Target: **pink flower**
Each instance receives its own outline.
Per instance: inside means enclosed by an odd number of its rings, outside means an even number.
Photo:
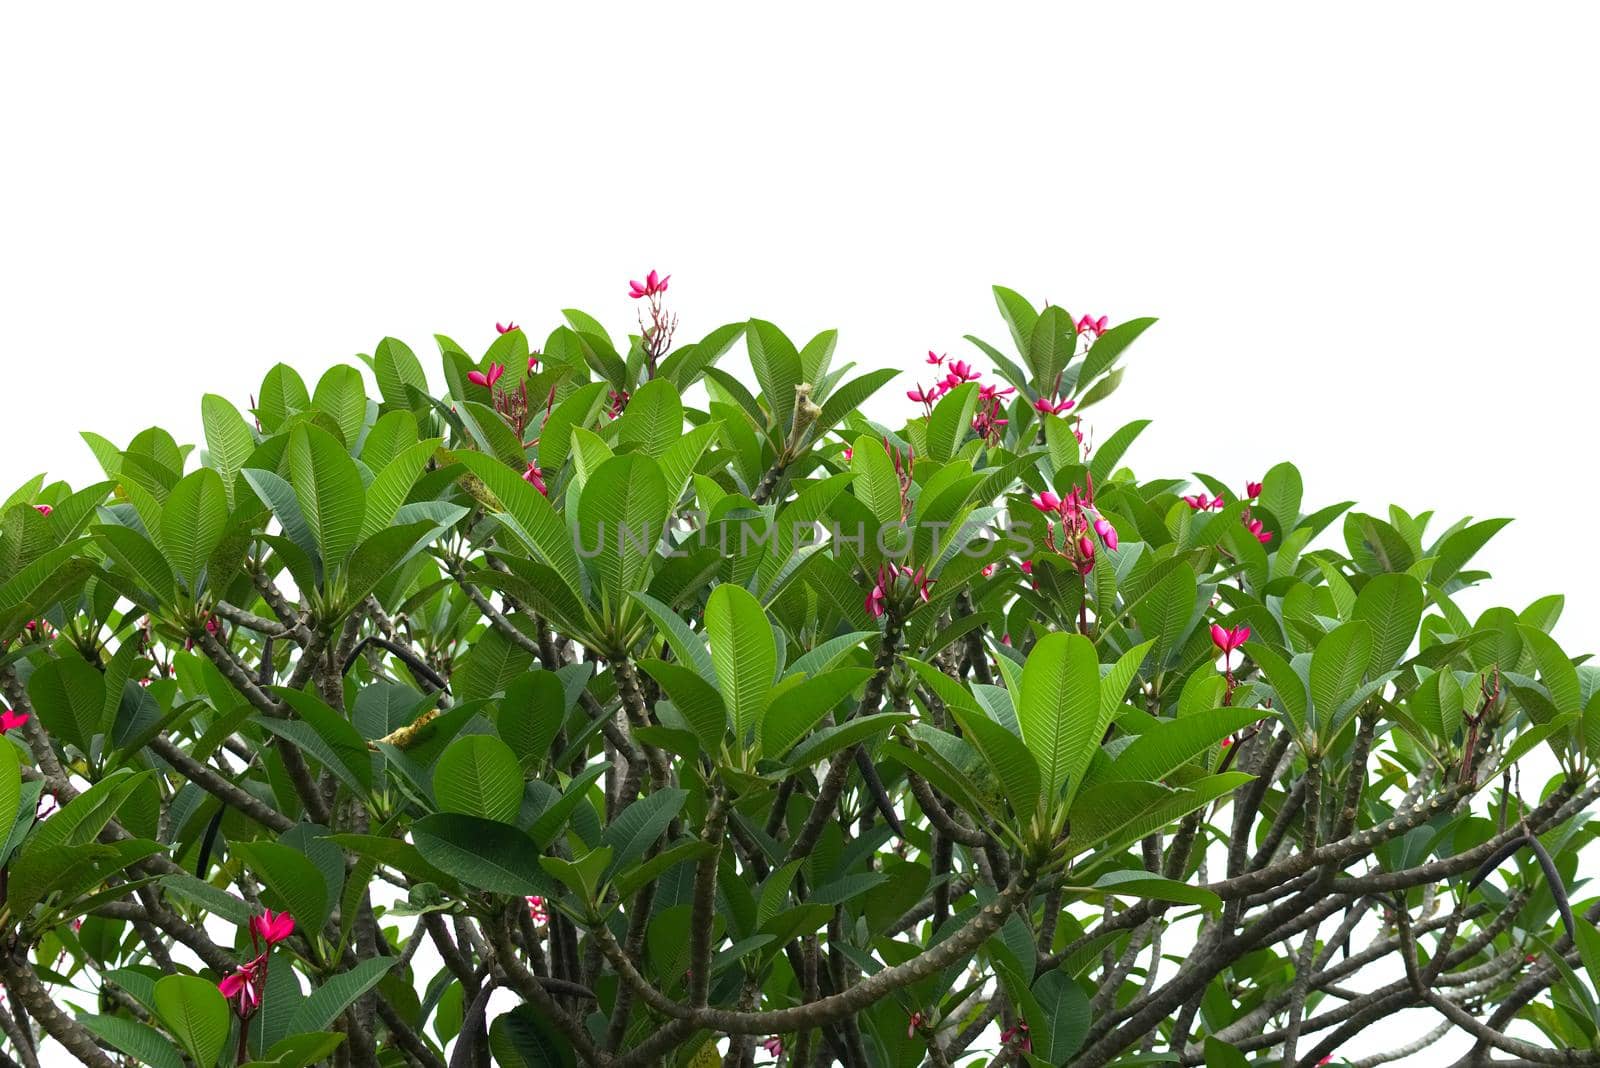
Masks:
[[[1003,1045],[1010,1045],[1014,1038],[1019,1040],[1018,1045],[1023,1052],[1032,1052],[1031,1038],[1027,1024],[1024,1020],[1019,1020],[1014,1027],[1005,1029],[1001,1035],[1001,1041]]]
[[[917,1030],[925,1023],[925,1015],[920,1011],[915,1011],[909,1018],[908,1022],[907,1037],[911,1038],[915,1037]]]
[[[1225,506],[1224,498],[1220,495],[1210,500],[1205,492],[1190,496],[1185,496],[1181,498],[1193,511],[1220,510]]]
[[[957,384],[969,381],[974,381],[981,377],[981,373],[962,360],[952,360],[949,366],[950,377],[958,380]]]
[[[467,376],[469,381],[477,385],[487,388],[491,387],[503,376],[505,369],[503,365],[491,363],[487,372],[470,371]]]
[[[253,939],[258,938],[269,947],[287,939],[294,931],[295,921],[287,911],[275,914],[270,910],[265,910],[263,915],[250,917],[249,928]]]
[[[1070,399],[1050,399],[1041,396],[1034,401],[1033,408],[1042,414],[1060,414],[1069,410],[1075,406],[1075,401]]]
[[[843,453],[843,457],[847,463],[853,461],[853,447],[849,446],[845,446]]]
[[[521,328],[513,322],[509,322],[503,325],[497,322],[495,325],[498,334],[503,335]]]
[[[1264,530],[1262,521],[1252,517],[1247,510],[1241,514],[1241,521],[1248,531],[1262,544],[1266,544],[1270,542],[1272,536],[1270,532]]]
[[[1031,501],[1034,507],[1044,513],[1055,513],[1060,511],[1063,502],[1061,498],[1051,491],[1046,490],[1034,496]]]
[[[1116,550],[1118,545],[1118,538],[1115,529],[1104,517],[1095,519],[1093,526],[1096,533],[1101,539],[1108,550]]]
[[[1094,333],[1097,337],[1104,333],[1107,328],[1108,317],[1103,315],[1096,320],[1085,314],[1076,324],[1076,328],[1079,333],[1089,331]]]
[[[1020,569],[1023,573],[1031,575],[1033,572],[1033,566],[1032,561],[1024,561],[1019,565]]]
[[[31,716],[27,713],[18,713],[11,709],[2,709],[0,713],[0,735],[21,727],[28,721]]]
[[[1220,744],[1222,748],[1229,748],[1233,743],[1232,736],[1224,738]]]
[[[530,354],[528,361],[528,369],[530,373],[537,372],[540,362],[538,354]]]
[[[534,895],[526,898],[529,909],[530,918],[537,924],[542,924],[548,922],[548,913],[544,899],[540,896]]]
[[[666,292],[670,276],[659,276],[655,270],[651,270],[643,283],[636,281],[630,281],[630,291],[629,296],[634,299],[654,296]]]
[[[45,504],[40,504],[33,506],[37,511],[44,516],[48,516],[52,514],[53,510],[52,506]]]
[[[991,563],[982,567],[981,572],[982,577],[987,578],[992,577],[996,568],[996,565]]]
[[[874,618],[880,618],[885,614],[887,597],[881,572],[880,577],[866,597],[865,606],[866,611]]]
[[[529,483],[542,495],[548,496],[548,488],[542,476],[542,471],[536,464],[529,462],[525,471],[522,476],[523,480]]]
[[[998,383],[990,383],[979,388],[979,399],[985,401],[992,401],[1004,396],[1008,396],[1016,392],[1014,387],[999,388]]]
[[[239,967],[236,971],[225,977],[218,984],[218,989],[226,999],[232,1002],[237,1015],[244,1019],[250,1018],[260,1006],[265,959],[264,955]]]
[[[919,567],[914,572],[908,566],[902,566],[900,570],[903,576],[909,580],[923,602],[928,603],[932,583],[927,576],[924,568]]]
[[[1225,655],[1229,654],[1243,645],[1250,637],[1250,629],[1246,627],[1227,629],[1218,624],[1213,624],[1210,629],[1211,638],[1215,646]]]
[[[780,1036],[771,1036],[761,1041],[760,1045],[764,1048],[767,1053],[775,1059],[781,1058],[784,1048]]]
[[[1261,482],[1247,482],[1246,491],[1246,495],[1248,499],[1253,500],[1258,499],[1263,490],[1263,486]]]
[[[925,389],[919,387],[906,392],[907,397],[914,402],[926,405],[930,405],[939,398],[940,394],[935,387]]]
[[[931,350],[929,350],[926,359],[926,364],[937,366],[941,365],[946,357],[940,354],[936,354]]]
[[[1085,533],[1078,538],[1077,546],[1079,557],[1078,567],[1081,574],[1086,575],[1092,570],[1095,550],[1094,541]]]

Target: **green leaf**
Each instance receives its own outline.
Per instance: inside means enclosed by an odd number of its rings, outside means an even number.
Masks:
[[[229,506],[234,503],[236,479],[244,464],[255,448],[255,441],[250,428],[236,408],[226,398],[213,394],[205,394],[202,399],[202,418],[209,461],[222,480]]]
[[[495,893],[522,897],[549,894],[550,885],[538,863],[539,846],[533,839],[513,826],[467,815],[445,813],[424,817],[412,825],[412,840],[424,859],[468,886]]]
[[[343,563],[357,543],[363,523],[365,491],[357,468],[342,444],[325,431],[313,425],[301,424],[291,435],[288,448],[290,481],[301,510],[325,565],[332,567]]]
[[[349,365],[335,365],[326,371],[316,386],[311,403],[316,410],[332,419],[339,429],[344,445],[354,448],[365,422],[368,402],[362,377],[358,369]]]
[[[1041,791],[1041,776],[1038,763],[1019,737],[978,711],[948,704],[947,708],[989,767],[1015,813],[1023,820],[1030,819],[1038,807]]]
[[[581,598],[587,586],[571,535],[562,516],[556,513],[549,501],[516,473],[490,456],[471,451],[454,454],[456,459],[481,481],[502,507],[497,513],[513,535],[533,554],[556,573],[575,597]]]
[[[1371,666],[1378,671],[1388,670],[1398,664],[1416,635],[1424,604],[1424,593],[1420,582],[1407,573],[1385,573],[1371,578],[1358,595],[1353,611],[1353,618],[1366,621],[1372,629],[1373,640]]]
[[[970,428],[978,400],[976,383],[967,382],[949,391],[939,401],[928,418],[927,437],[927,453],[931,459],[940,463],[947,463],[955,453],[959,444]],[[896,517],[899,511],[897,488]]]
[[[1265,710],[1246,708],[1220,708],[1169,719],[1158,720],[1137,736],[1110,761],[1096,766],[1088,781],[1093,784],[1110,780],[1159,781],[1195,757],[1214,750],[1224,738],[1262,718]]]
[[[301,930],[311,933],[320,932],[332,909],[327,883],[320,871],[307,855],[290,846],[275,842],[257,840],[232,843],[232,849],[294,916]]]
[[[489,1043],[495,1064],[503,1068],[575,1068],[576,1062],[572,1044],[530,1003],[524,1003],[495,1019],[490,1028]]]
[[[683,408],[677,388],[669,380],[657,378],[643,384],[630,397],[626,411],[617,422],[618,438],[623,443],[632,445],[654,458],[660,458],[683,434]]]
[[[1101,708],[1099,665],[1094,644],[1082,635],[1052,632],[1039,640],[1025,662],[1017,715],[1025,744],[1037,761],[1046,801],[1053,801],[1070,782],[1066,803],[1081,785],[1083,774],[1099,745],[1111,718]]]
[[[846,696],[862,685],[874,673],[870,668],[843,668],[823,672],[783,691],[771,701],[761,721],[761,755],[771,758],[780,758],[822,719]]]
[[[617,611],[631,593],[645,589],[651,561],[663,532],[668,510],[666,485],[658,465],[646,455],[634,453],[612,457],[601,464],[586,483],[591,491],[582,494],[577,510],[580,552],[594,559],[603,595]]]
[[[15,824],[21,807],[22,785],[20,770],[20,760],[16,747],[9,744],[0,744],[0,832],[0,848],[6,845],[4,834],[8,834]],[[5,862],[5,855],[0,852],[0,865]]]
[[[803,370],[798,352],[792,342],[772,323],[757,319],[750,319],[745,334],[751,365],[764,396],[773,413],[772,427],[780,438],[786,436],[792,423],[795,404],[795,387],[802,383]]]
[[[173,1047],[171,1041],[151,1027],[136,1020],[106,1015],[79,1015],[78,1022],[116,1049],[135,1059],[138,1063],[157,1068],[184,1068],[183,1059]]]
[[[1042,1012],[1042,1018],[1030,1021],[1030,1034],[1036,1053],[1050,1064],[1062,1064],[1080,1048],[1092,1022],[1090,1001],[1076,982],[1061,969],[1053,969],[1040,976],[1032,985],[1031,993]]]
[[[719,755],[729,723],[728,714],[722,696],[714,686],[694,670],[679,663],[669,663],[657,660],[646,660],[639,664],[670,696],[673,704],[688,724],[703,751],[714,756]]]
[[[433,775],[433,791],[440,811],[473,816],[508,824],[514,823],[521,806],[524,784],[521,767],[516,756],[504,742],[491,736],[478,734],[460,737],[453,741],[440,756]]]
[[[311,406],[310,396],[303,380],[294,369],[280,362],[268,370],[258,396],[256,413],[266,433],[277,433],[291,414],[307,411]]]
[[[1364,620],[1350,620],[1322,638],[1311,657],[1310,680],[1311,707],[1319,730],[1325,727],[1345,700],[1354,694],[1368,668],[1373,647],[1372,628]]]
[[[301,1005],[295,1017],[294,1029],[301,1032],[319,1032],[327,1030],[345,1009],[378,984],[398,961],[397,957],[384,956],[362,960],[348,970],[334,975],[309,995]]]
[[[510,748],[523,768],[529,769],[540,766],[553,756],[550,747],[567,713],[566,697],[560,679],[553,671],[535,670],[518,676],[507,686],[495,716],[495,725],[500,737]]]
[[[1210,890],[1169,879],[1159,877],[1142,870],[1119,870],[1106,873],[1095,881],[1093,888],[1111,895],[1138,897],[1200,906],[1213,911],[1221,908],[1221,898]]]
[[[898,475],[882,441],[867,434],[856,439],[850,467],[855,476],[852,488],[855,496],[880,524],[899,522],[902,515],[901,487]]]
[[[93,738],[98,732],[105,700],[104,680],[102,674],[76,654],[46,661],[28,680],[29,697],[43,727],[52,735],[89,753]]]
[[[1049,305],[1041,312],[1035,321],[1024,351],[1036,385],[1042,394],[1055,394],[1057,381],[1064,371],[1074,352],[1077,336],[1070,314],[1059,305]]]
[[[201,574],[226,533],[229,515],[228,492],[221,476],[213,469],[201,467],[182,479],[173,488],[163,508],[160,536],[163,551],[174,572],[183,579],[191,592],[198,591]]]
[[[704,636],[694,631],[672,607],[643,592],[635,592],[632,596],[640,604],[655,623],[659,634],[665,640],[680,663],[689,666],[707,680],[714,678],[714,670]]]
[[[777,670],[777,647],[772,628],[759,601],[741,587],[724,582],[713,590],[706,604],[705,620],[717,682],[732,720],[737,741],[742,744],[760,722],[768,703]]]
[[[394,519],[427,462],[439,445],[439,439],[435,438],[414,443],[400,452],[378,472],[366,490],[366,497],[359,537],[363,542],[387,527]]]
[[[1001,314],[1007,324],[1018,352],[1025,357],[1029,354],[1031,340],[1038,314],[1029,302],[1018,293],[1003,286],[993,286],[993,292]]]
[[[1145,638],[1154,640],[1153,654],[1156,665],[1163,665],[1172,649],[1182,643],[1194,614],[1197,596],[1197,582],[1195,574],[1189,566],[1180,563],[1173,567],[1160,581],[1133,604],[1132,611]]]
[[[213,982],[200,977],[189,975],[169,975],[158,981],[154,988],[154,1008],[163,1022],[195,1064],[207,1068],[215,1064],[229,1035],[231,1024],[230,1011],[226,1001]]]
[[[659,838],[682,809],[689,793],[681,789],[661,789],[639,798],[623,809],[605,830],[603,844],[614,849],[611,871],[620,872],[633,867]]]
[[[423,392],[427,391],[426,377],[422,365],[412,349],[403,342],[391,337],[384,337],[374,349],[374,373],[381,395],[388,406],[399,408],[410,408],[410,399],[406,387],[411,387]]]

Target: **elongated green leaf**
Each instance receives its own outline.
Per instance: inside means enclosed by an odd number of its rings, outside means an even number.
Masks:
[[[154,1006],[162,1021],[177,1039],[195,1065],[210,1066],[215,1064],[230,1031],[230,1012],[226,1000],[213,983],[201,977],[188,975],[169,975],[158,981],[154,988]]]
[[[666,484],[657,464],[647,456],[635,453],[616,456],[603,462],[587,481],[590,491],[583,494],[577,512],[581,554],[593,558],[603,594],[609,604],[620,607],[631,594],[646,588],[650,564],[663,533],[668,507]]]
[[[229,518],[228,491],[221,476],[211,468],[199,468],[178,482],[173,488],[163,508],[160,538],[165,555],[172,568],[192,592],[198,590],[201,574],[225,535]]]
[[[533,839],[512,825],[450,812],[423,817],[412,826],[412,839],[423,858],[466,885],[495,893],[522,897],[550,893],[550,883],[538,863],[539,847]]]
[[[209,461],[222,480],[230,507],[235,501],[235,481],[244,464],[254,450],[255,441],[250,428],[236,408],[226,399],[214,394],[206,394],[202,399],[202,417]]]
[[[1101,707],[1099,666],[1094,644],[1081,635],[1053,632],[1040,639],[1029,655],[1023,671],[1022,690],[1017,705],[1023,739],[1038,764],[1045,799],[1052,802],[1070,782],[1067,803],[1080,786],[1083,774],[1099,745],[1110,720]]]
[[[733,722],[736,738],[742,743],[761,722],[777,672],[777,647],[772,627],[759,601],[741,587],[724,582],[713,591],[706,605],[705,620],[717,682]]]
[[[1407,573],[1387,573],[1372,577],[1361,590],[1353,610],[1353,618],[1363,620],[1372,628],[1373,641],[1371,663],[1374,669],[1380,671],[1394,667],[1401,659],[1415,637],[1423,610],[1424,596],[1421,582]]]
[[[1372,628],[1363,620],[1352,620],[1337,628],[1321,640],[1314,651],[1311,663],[1309,685],[1312,711],[1319,731],[1326,727],[1337,710],[1356,690],[1365,674],[1371,658],[1373,645]]]

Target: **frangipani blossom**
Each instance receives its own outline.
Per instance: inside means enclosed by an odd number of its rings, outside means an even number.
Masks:
[[[1075,407],[1075,401],[1071,399],[1062,399],[1046,398],[1042,396],[1034,400],[1033,407],[1042,414],[1061,414]]]
[[[1255,500],[1260,497],[1263,490],[1263,484],[1260,482],[1247,482],[1246,489],[1246,497],[1250,500]]]
[[[630,281],[630,291],[629,296],[634,299],[650,297],[666,292],[670,276],[659,276],[657,271],[651,269],[644,282]]]
[[[1243,627],[1230,629],[1223,627],[1219,624],[1213,624],[1210,629],[1210,633],[1213,644],[1225,655],[1229,654],[1243,645],[1249,638],[1251,633],[1249,627]]]
[[[287,912],[274,913],[266,909],[262,915],[250,917],[249,928],[253,938],[257,938],[269,947],[287,939],[295,930],[295,922],[291,914]]]
[[[1103,315],[1096,319],[1084,314],[1076,324],[1076,329],[1079,333],[1092,332],[1097,337],[1101,335],[1106,331],[1108,323],[1108,316]]]
[[[30,718],[30,713],[19,713],[11,709],[2,709],[0,713],[0,736],[27,723]]]
[[[515,322],[509,322],[503,325],[497,322],[495,325],[498,334],[502,335],[521,329]]]
[[[489,388],[496,384],[505,372],[505,366],[495,363],[491,363],[487,372],[470,371],[467,376],[469,381],[482,387]]]

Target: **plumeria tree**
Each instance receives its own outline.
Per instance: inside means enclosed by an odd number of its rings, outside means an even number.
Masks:
[[[1467,615],[1457,595],[1485,579],[1471,559],[1504,522],[1307,506],[1295,466],[1141,481],[1122,461],[1145,424],[1091,426],[1148,318],[1114,325],[995,289],[1008,339],[863,374],[837,362],[832,330],[801,344],[756,318],[677,345],[666,276],[632,282],[639,332],[622,340],[574,309],[533,348],[525,328],[504,323],[481,357],[440,336],[439,394],[412,349],[395,338],[315,381],[274,366],[247,408],[206,395],[200,449],[152,427],[124,446],[85,433],[105,479],[80,489],[34,477],[0,508],[0,1025],[4,1064],[313,1065],[501,1066],[1327,1064],[1400,1008],[1428,1009],[1439,1027],[1384,1042],[1372,1065],[1452,1036],[1462,1064],[1599,1064],[1600,903],[1572,900],[1600,754],[1600,673],[1551,639],[1561,598]],[[905,418],[875,423],[861,406],[907,370]]]

